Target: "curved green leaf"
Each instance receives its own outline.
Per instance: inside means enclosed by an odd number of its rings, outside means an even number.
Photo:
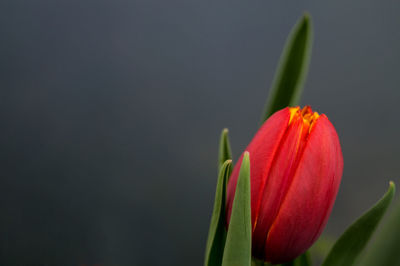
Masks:
[[[370,266],[393,265],[400,265],[399,242],[400,244],[400,200],[398,200],[391,211],[388,215],[387,219],[384,220],[382,225],[378,231],[376,237],[370,246],[367,252],[358,265],[363,266]]]
[[[332,247],[333,247],[335,240],[332,236],[326,234],[322,234],[319,238],[311,247],[309,250],[310,253],[312,258],[319,260],[317,261],[322,261],[328,254]]]
[[[369,210],[352,224],[342,235],[336,242],[322,265],[323,266],[349,266],[353,265],[358,256],[362,252],[376,228],[379,222],[383,216],[393,198],[395,190],[395,186],[393,182],[391,182],[388,190],[382,198]]]
[[[228,132],[229,132],[227,128],[224,128],[222,132],[220,137],[219,148],[218,165],[218,169],[220,169],[223,164],[226,160],[230,160],[232,159],[230,143],[229,144]]]
[[[223,257],[222,266],[251,266],[251,236],[252,232],[251,221],[250,188],[250,168],[249,153],[245,151],[243,158],[236,187],[235,197],[233,203],[231,216],[227,235]]]
[[[292,30],[287,40],[279,62],[279,65],[272,84],[266,106],[265,106],[262,118],[262,123],[273,113],[288,106],[293,106],[297,105],[300,98],[303,85],[307,75],[309,63],[311,55],[312,39],[312,29],[310,17],[308,14],[304,14]]]
[[[226,236],[225,221],[225,201],[226,195],[225,195],[227,180],[229,176],[232,162],[231,160],[227,160],[222,164],[219,175],[217,183],[217,187],[215,196],[214,207],[210,225],[206,249],[205,259],[204,266],[220,266],[222,262],[222,259]]]

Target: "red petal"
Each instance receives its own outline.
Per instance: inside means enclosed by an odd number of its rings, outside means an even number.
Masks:
[[[285,108],[275,113],[262,125],[249,145],[246,149],[250,154],[251,191],[251,200],[252,222],[254,226],[256,214],[260,204],[260,196],[264,189],[266,178],[270,169],[271,164],[277,149],[289,122],[290,116],[289,108]],[[242,160],[243,153],[235,166],[230,179],[227,190],[227,222],[229,223],[235,190],[238,176]]]
[[[334,203],[341,179],[343,167],[343,160],[338,137],[334,128],[325,115],[321,115],[313,126],[298,167],[286,196],[268,234],[265,247],[266,260],[273,263],[281,263],[293,259],[308,249],[319,236],[323,229],[326,223]]]
[[[295,115],[293,119],[281,141],[266,182],[265,188],[262,194],[261,206],[256,219],[256,224],[253,236],[253,255],[259,259],[264,259],[264,247],[268,232],[277,215],[284,198],[294,177],[294,173],[298,164],[301,152],[301,145],[308,133],[308,128],[303,123],[303,119],[301,115]],[[301,134],[306,130],[305,134]]]

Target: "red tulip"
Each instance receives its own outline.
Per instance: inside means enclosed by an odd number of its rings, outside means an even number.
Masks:
[[[307,106],[302,109],[298,107],[282,109],[271,116],[262,126],[246,149],[250,154],[252,237],[252,253],[255,258],[272,263],[284,263],[292,260],[306,251],[316,240],[324,228],[334,203],[340,183],[343,167],[343,159],[338,136],[333,126],[324,114],[320,115]],[[231,176],[227,190],[227,223],[229,223],[237,180],[243,155],[236,164]]]

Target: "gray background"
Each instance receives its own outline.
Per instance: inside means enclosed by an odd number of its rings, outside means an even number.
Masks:
[[[265,0],[195,1],[191,0],[75,1],[0,1],[0,214],[0,265],[77,265],[82,263],[108,265],[201,265],[215,189],[218,138],[222,127],[229,127],[235,159],[241,153],[256,131],[265,100],[286,36],[303,11],[308,10],[313,18],[315,33],[313,55],[302,104],[309,104],[316,110],[327,114],[336,127],[342,143],[345,165],[342,185],[326,232],[336,236],[384,193],[391,178],[400,184],[399,143],[400,51],[400,2],[395,0],[319,1],[271,1]]]

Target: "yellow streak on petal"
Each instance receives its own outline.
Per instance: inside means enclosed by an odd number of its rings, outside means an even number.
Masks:
[[[319,117],[320,116],[317,112],[313,112],[310,106],[306,106],[301,109],[299,108],[301,107],[289,107],[290,117],[288,125],[290,125],[292,122],[295,116],[300,116],[303,118],[303,122],[306,127],[308,128],[308,132],[310,132],[316,121]]]
[[[290,115],[290,117],[288,125],[290,125],[294,117],[298,112],[300,109],[300,107],[289,107]]]

